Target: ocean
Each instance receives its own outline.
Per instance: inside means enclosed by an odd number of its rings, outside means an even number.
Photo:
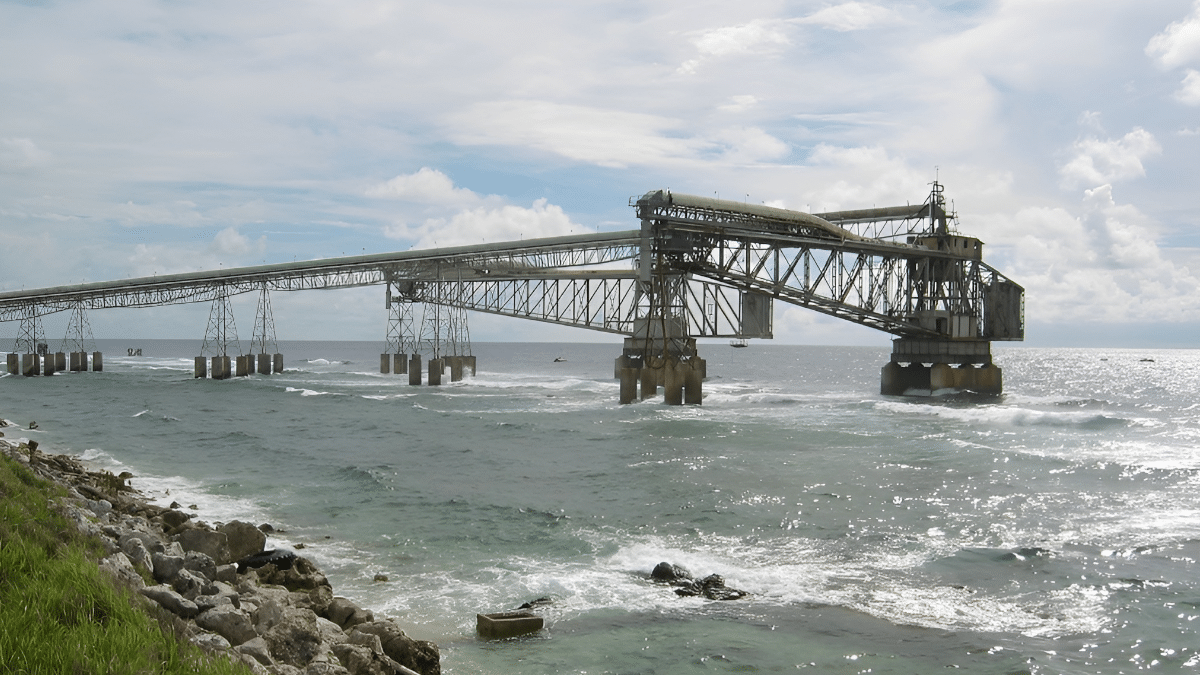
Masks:
[[[158,504],[178,502],[208,523],[240,519],[276,527],[268,547],[299,547],[325,571],[337,592],[439,645],[445,674],[931,673],[948,669],[986,673],[1200,673],[1200,350],[1041,349],[993,345],[1005,379],[1005,395],[986,399],[963,393],[921,398],[884,397],[877,392],[889,348],[701,344],[709,368],[703,406],[670,407],[659,399],[621,406],[613,366],[620,344],[475,344],[479,374],[441,387],[410,387],[405,376],[378,374],[380,343],[281,342],[286,372],[217,382],[191,378],[198,341],[102,342],[104,372],[0,380],[0,416],[21,425],[6,436],[37,439],[44,451],[78,455],[97,467],[134,473],[133,485]],[[504,611],[545,596],[546,628],[534,635],[497,642],[476,637],[476,614]],[[715,573],[750,596],[733,602],[681,597],[648,577],[665,560],[703,577]]]

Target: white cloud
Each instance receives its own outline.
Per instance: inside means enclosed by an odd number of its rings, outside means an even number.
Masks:
[[[866,29],[883,24],[896,22],[901,19],[900,15],[892,9],[874,4],[858,2],[848,2],[820,10],[804,18],[794,21],[797,23],[812,24],[843,32]]]
[[[1119,139],[1101,140],[1093,137],[1080,140],[1073,145],[1071,158],[1059,169],[1065,187],[1094,186],[1144,176],[1145,170],[1142,160],[1160,154],[1162,149],[1151,133],[1139,127]]]
[[[49,153],[39,148],[30,138],[0,138],[0,172],[7,172],[26,171],[46,163],[50,157]]]
[[[1193,12],[1183,19],[1170,24],[1161,32],[1153,36],[1145,48],[1145,53],[1156,61],[1163,68],[1174,68],[1196,61],[1200,56],[1200,0],[1193,3]]]
[[[1176,91],[1175,95],[1176,99],[1188,105],[1200,105],[1200,72],[1192,69],[1188,69],[1182,82],[1180,89]]]
[[[248,237],[239,233],[235,227],[227,227],[216,234],[210,247],[211,251],[219,256],[243,257],[252,253],[260,253],[266,250],[266,237],[262,236],[257,241],[253,241]]]
[[[684,62],[677,71],[683,74],[695,74],[700,66],[707,60],[740,55],[773,53],[791,43],[786,33],[787,24],[779,20],[757,20],[744,24],[717,28],[700,32],[691,39],[699,55]]]
[[[480,207],[461,211],[447,218],[433,218],[416,227],[401,224],[385,229],[385,235],[395,239],[416,240],[414,248],[418,249],[453,246],[476,245],[485,243],[589,233],[587,228],[573,222],[559,206],[548,204],[547,199],[538,199],[528,208],[511,205],[496,207]]]
[[[371,187],[365,193],[370,196],[377,197],[395,198],[414,202],[434,204],[470,204],[479,200],[478,195],[468,189],[455,187],[452,180],[442,172],[428,167],[424,167],[412,174],[400,175],[382,184]]]

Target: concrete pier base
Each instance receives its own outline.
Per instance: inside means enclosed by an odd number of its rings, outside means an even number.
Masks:
[[[207,359],[203,356],[197,356],[194,360],[194,379],[202,379],[207,377]]]
[[[42,370],[44,376],[52,376],[56,373],[55,358],[53,354],[46,354],[43,359]]]
[[[464,356],[464,369],[469,371],[472,377],[473,376],[477,375],[477,358],[474,356]]]
[[[394,374],[406,374],[408,370],[407,354],[403,353],[398,353],[393,355],[393,370]]]
[[[276,374],[284,373],[284,361],[282,353],[276,353],[272,355],[272,371]]]
[[[83,372],[87,370],[88,363],[86,352],[71,352],[69,358],[69,368],[70,372]]]
[[[627,404],[655,396],[659,387],[664,389],[664,402],[669,405],[701,405],[703,397],[703,383],[707,362],[694,356],[686,359],[630,356],[626,354],[617,358],[614,363],[614,377],[620,381],[620,404]]]
[[[451,377],[451,382],[455,382],[462,381],[464,374],[464,368],[463,357],[459,356],[449,357],[449,365]]]
[[[270,375],[272,371],[272,355],[265,353],[261,353],[257,355],[257,373],[264,375]]]
[[[413,354],[409,362],[408,372],[410,385],[420,385],[422,381],[421,357],[420,354]]]
[[[391,355],[387,353],[380,354],[380,374],[390,374],[392,360]]]
[[[14,352],[7,355],[7,372],[11,375],[16,375],[20,374],[20,355]]]
[[[39,375],[41,364],[41,356],[35,353],[22,354],[21,369],[22,375],[28,377]]]
[[[103,369],[103,362],[102,353],[98,351],[94,351],[92,354],[92,372],[101,372]]]
[[[211,375],[212,379],[217,380],[227,379],[231,377],[231,358],[228,356],[215,356],[211,358]]]
[[[900,338],[893,342],[892,360],[881,369],[881,395],[930,395],[941,391],[956,390],[988,394],[1002,394],[1003,382],[1001,369],[991,362],[990,342],[980,340],[962,341],[938,340],[923,340]]]
[[[249,357],[243,355],[234,356],[235,373],[237,377],[243,377],[248,375],[250,371]]]
[[[58,352],[54,354],[55,372],[63,372],[67,370],[67,354],[64,352]]]
[[[431,359],[428,363],[428,385],[433,386],[440,386],[444,369],[444,363],[443,359]]]

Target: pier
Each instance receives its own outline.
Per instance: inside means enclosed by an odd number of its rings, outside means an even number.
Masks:
[[[881,367],[880,392],[889,395],[927,395],[938,390],[963,389],[988,394],[1002,393],[1002,372],[992,361],[991,342],[1024,339],[1024,289],[983,262],[983,242],[958,232],[956,215],[947,211],[942,186],[936,183],[922,204],[814,214],[657,190],[630,200],[640,227],[626,231],[325,259],[0,293],[0,321],[19,322],[18,339],[8,359],[9,374],[53,374],[66,369],[66,357],[41,353],[40,317],[59,312],[74,313],[67,338],[72,373],[86,371],[87,312],[117,307],[148,307],[185,303],[211,303],[209,320],[194,371],[195,377],[218,379],[282,373],[270,302],[271,293],[382,285],[385,332],[379,373],[407,377],[412,385],[458,382],[476,370],[467,323],[469,312],[482,312],[609,333],[624,339],[613,366],[622,404],[663,395],[666,404],[700,404],[708,366],[697,349],[697,338],[772,339],[774,303],[792,304],[894,335],[891,359]],[[247,292],[259,295],[250,350],[242,354],[228,298]],[[92,357],[93,371],[103,367],[98,351]]]

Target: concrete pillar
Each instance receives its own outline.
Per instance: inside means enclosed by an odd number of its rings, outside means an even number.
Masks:
[[[409,362],[408,375],[409,373],[409,385],[420,385],[422,376],[421,361],[421,355],[414,353]]]
[[[473,377],[477,374],[477,361],[476,356],[464,356],[464,369],[468,369]]]
[[[459,356],[454,356],[449,358],[449,363],[451,375],[451,382],[457,382],[463,380],[463,357]]]
[[[690,405],[702,405],[702,383],[704,378],[703,374],[705,371],[705,363],[703,359],[693,358],[689,364],[685,372],[684,385],[684,403]]]
[[[49,354],[44,355],[43,362],[43,372],[44,376],[52,376],[56,373],[55,355],[47,353]]]
[[[428,363],[428,385],[433,386],[439,386],[441,383],[442,376],[444,369],[444,363],[442,359],[431,359]]]
[[[407,355],[403,353],[398,353],[393,355],[393,372],[398,375],[407,373]]]
[[[103,370],[103,366],[102,353],[98,351],[92,352],[92,372],[100,372]]]
[[[975,386],[974,390],[980,393],[1000,395],[1002,393],[1003,385],[1002,370],[993,364],[989,364],[980,368],[976,369],[975,378]]]
[[[641,399],[653,398],[657,396],[657,391],[658,387],[661,383],[661,377],[664,365],[661,358],[648,358],[644,360],[645,365],[642,369],[641,374],[641,388],[640,395]]]
[[[227,379],[231,376],[230,369],[230,357],[226,356],[215,356],[211,358],[211,377],[215,380],[220,380]]]
[[[62,372],[67,370],[67,355],[63,352],[57,352],[54,356],[55,372]]]
[[[7,355],[7,372],[11,375],[16,375],[20,373],[20,355],[14,352]]]
[[[977,369],[973,365],[966,364],[958,366],[954,370],[954,388],[962,390],[975,390]]]
[[[80,368],[80,358],[81,352],[71,352],[69,358],[69,368],[70,372],[79,372],[86,369],[86,365],[84,368]],[[84,358],[86,359],[86,354],[84,354]]]
[[[954,369],[950,364],[942,363],[935,363],[930,369],[930,388],[931,392],[955,387],[955,376]]]
[[[272,371],[272,359],[271,355],[265,353],[257,354],[257,373],[265,375],[270,375]]]
[[[683,405],[683,392],[685,376],[684,370],[686,366],[673,358],[666,360],[663,370],[664,402],[668,405]]]
[[[207,361],[205,357],[201,356],[197,356],[194,360],[194,379],[204,379],[207,375]]]
[[[39,374],[41,363],[39,354],[34,353],[22,354],[22,365],[21,372],[25,377],[36,376]]]
[[[881,370],[881,382],[880,393],[883,395],[903,395],[904,390],[903,375],[904,375],[902,367],[897,363],[893,361],[886,364]]]
[[[387,353],[383,353],[380,357],[380,374],[390,374],[391,370],[391,355]]]
[[[626,367],[618,370],[618,377],[620,381],[620,404],[631,404],[637,397],[640,372],[639,368]]]
[[[238,355],[233,357],[234,361],[235,373],[237,377],[242,377],[248,375],[249,369],[245,355]]]
[[[275,353],[272,358],[272,369],[275,374],[283,373],[284,369],[283,355],[280,353]]]

